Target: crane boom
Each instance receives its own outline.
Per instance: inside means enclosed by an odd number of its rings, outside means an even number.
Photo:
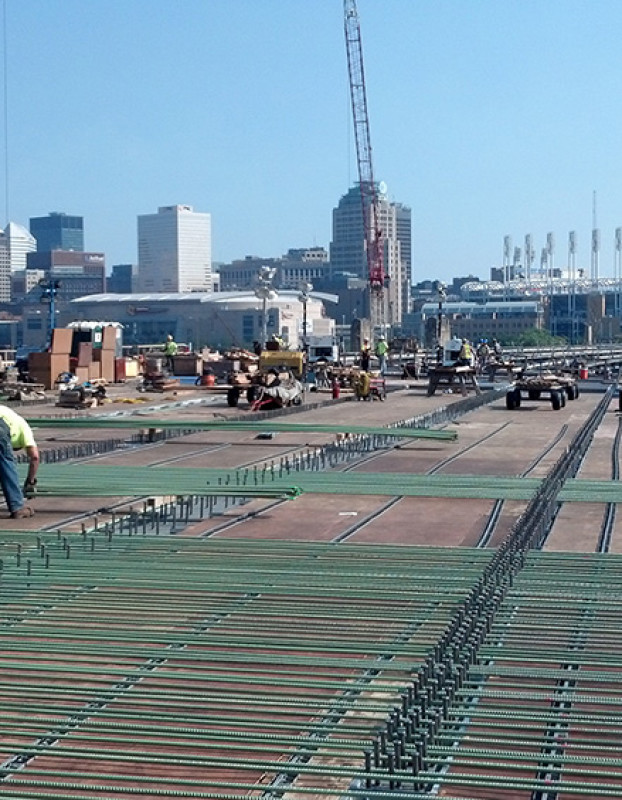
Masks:
[[[362,208],[366,255],[370,293],[370,310],[373,325],[384,322],[384,289],[386,277],[384,266],[382,232],[379,222],[377,190],[373,174],[372,153],[364,71],[360,26],[356,0],[344,0],[344,25],[350,88]]]

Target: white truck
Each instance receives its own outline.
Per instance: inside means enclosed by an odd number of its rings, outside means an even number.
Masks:
[[[308,363],[311,364],[321,361],[335,364],[339,362],[339,349],[333,335],[311,335],[308,339]]]

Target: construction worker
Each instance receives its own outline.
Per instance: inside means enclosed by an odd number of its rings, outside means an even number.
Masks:
[[[386,373],[386,368],[387,356],[389,349],[389,347],[385,339],[384,335],[381,334],[376,345],[375,352],[379,362],[379,371],[383,377]]]
[[[478,373],[483,374],[485,368],[488,362],[491,353],[490,348],[486,339],[480,340],[477,350],[477,361]]]
[[[169,334],[164,345],[165,365],[166,368],[169,372],[174,373],[174,356],[176,356],[178,351],[177,343],[174,341],[173,336]]]
[[[463,338],[458,360],[458,364],[464,366],[472,366],[472,358],[473,358],[471,346],[467,339]]]
[[[35,495],[36,477],[39,464],[39,453],[32,430],[26,421],[11,408],[0,405],[0,484],[12,519],[32,517],[34,513],[33,509],[25,505],[25,497],[31,497]],[[29,462],[28,473],[23,489],[20,485],[14,451],[25,449]]]
[[[371,351],[369,341],[369,339],[365,338],[362,345],[360,353],[360,367],[363,372],[368,372],[370,367]]]

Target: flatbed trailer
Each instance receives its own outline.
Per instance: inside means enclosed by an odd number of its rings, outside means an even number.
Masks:
[[[552,375],[526,376],[516,380],[511,388],[506,392],[506,409],[511,410],[519,409],[524,398],[533,401],[539,401],[543,395],[548,396],[553,410],[559,410],[566,405],[566,400],[573,400],[579,397],[579,388],[577,382],[574,378],[564,375]]]
[[[475,368],[470,366],[450,366],[437,365],[428,367],[428,380],[427,395],[433,396],[438,388],[446,387],[452,389],[457,385],[460,389],[461,394],[465,397],[469,389],[474,390],[476,394],[481,394],[481,390],[477,378]]]

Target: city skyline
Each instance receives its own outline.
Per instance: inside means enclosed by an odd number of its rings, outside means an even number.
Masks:
[[[172,12],[162,0],[109,0],[105,5],[64,0],[63,11],[35,0],[1,0],[6,18],[6,142],[2,136],[8,169],[3,226],[61,209],[84,216],[87,249],[106,252],[107,264],[137,262],[136,218],[162,205],[189,204],[213,216],[213,261],[228,262],[248,255],[275,256],[293,247],[329,246],[332,209],[356,179],[341,0],[240,2],[187,0]],[[612,276],[615,229],[622,225],[622,167],[617,156],[619,112],[615,100],[622,59],[616,33],[622,22],[622,4],[607,0],[586,4],[577,0],[464,4],[456,0],[415,5],[408,0],[358,0],[365,61],[375,176],[387,183],[389,199],[412,208],[414,280],[472,273],[487,277],[491,266],[502,264],[504,236],[510,235],[517,246],[531,233],[537,261],[549,231],[557,236],[557,264],[564,262],[568,231],[577,231],[577,264],[589,269],[593,192],[598,193],[597,226],[601,231],[600,274]]]

